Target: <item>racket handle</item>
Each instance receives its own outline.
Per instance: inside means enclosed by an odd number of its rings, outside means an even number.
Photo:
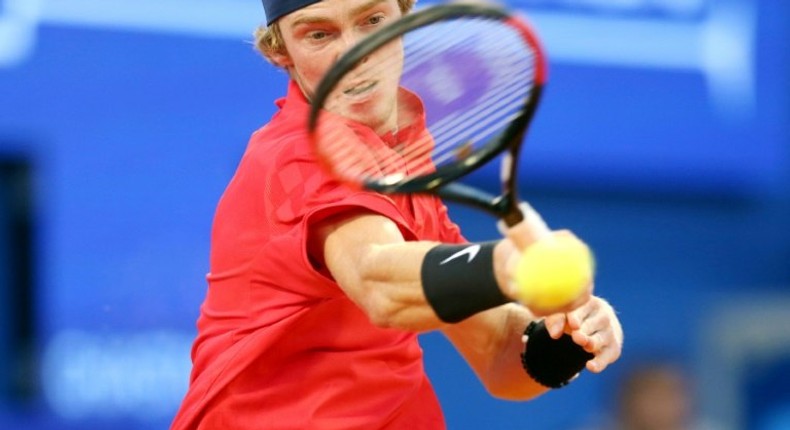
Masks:
[[[514,226],[509,226],[505,221],[501,220],[496,224],[501,234],[511,239],[521,251],[533,243],[551,237],[551,230],[538,212],[527,202],[521,202],[518,207],[523,216],[522,222]]]

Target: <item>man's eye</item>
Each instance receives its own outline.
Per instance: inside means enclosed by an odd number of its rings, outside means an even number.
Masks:
[[[328,33],[321,31],[316,31],[308,34],[308,38],[314,40],[321,40],[327,37]]]
[[[384,17],[381,15],[373,15],[375,16],[371,16],[368,20],[368,24],[375,25],[379,24],[384,21]]]

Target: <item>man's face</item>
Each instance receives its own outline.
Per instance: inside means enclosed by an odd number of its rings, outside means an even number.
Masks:
[[[364,37],[380,29],[401,16],[397,0],[323,0],[280,18],[279,23],[287,52],[278,62],[283,66],[287,67],[307,98],[311,98],[323,76],[342,54]],[[403,52],[400,42],[393,42],[365,59],[339,83],[335,91],[326,102],[325,107],[332,112],[369,126],[381,134],[396,128],[398,83],[402,70]]]

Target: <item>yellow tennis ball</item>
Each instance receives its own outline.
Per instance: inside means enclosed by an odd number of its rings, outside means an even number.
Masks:
[[[594,261],[592,253],[588,246],[574,237],[561,235],[551,237],[534,243],[524,251],[516,269],[515,281],[518,286],[519,300],[530,308],[548,311],[562,308],[568,305],[578,298],[592,280],[594,271]]]

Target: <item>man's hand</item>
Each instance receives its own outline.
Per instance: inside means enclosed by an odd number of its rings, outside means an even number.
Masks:
[[[587,362],[586,367],[591,372],[600,373],[610,364],[616,361],[621,355],[623,340],[623,331],[619,320],[614,310],[610,304],[601,298],[593,296],[584,303],[569,312],[553,314],[546,317],[545,322],[548,331],[552,338],[557,339],[561,337],[563,333],[568,333],[576,344],[580,345],[584,350],[593,354],[594,358]]]

